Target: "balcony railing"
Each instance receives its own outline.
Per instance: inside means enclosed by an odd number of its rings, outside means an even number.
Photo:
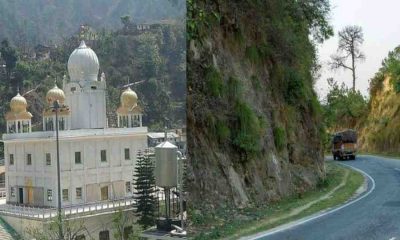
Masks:
[[[112,212],[119,208],[128,209],[134,207],[135,200],[131,198],[124,198],[120,199],[116,199],[105,201],[95,202],[91,203],[68,206],[62,208],[62,215],[67,218],[71,216],[82,215],[88,215],[95,214],[103,212]],[[47,220],[57,216],[57,208],[43,208],[26,206],[20,205],[8,204],[0,205],[0,215],[16,216],[17,217],[34,219],[41,220]]]

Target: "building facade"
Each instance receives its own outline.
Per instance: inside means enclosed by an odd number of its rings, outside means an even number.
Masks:
[[[137,94],[129,88],[124,90],[121,94],[121,106],[115,110],[118,120],[118,128],[108,128],[106,113],[106,81],[104,73],[99,76],[99,62],[95,52],[82,41],[78,48],[74,50],[69,59],[68,64],[69,80],[64,79],[62,89],[56,85],[47,92],[46,99],[47,105],[43,112],[43,131],[33,131],[31,122],[32,114],[28,112],[28,104],[25,98],[18,93],[10,102],[10,111],[6,114],[7,128],[7,133],[3,135],[5,162],[5,183],[7,191],[7,204],[14,205],[22,205],[28,207],[51,208],[57,207],[57,166],[56,129],[58,124],[59,134],[59,154],[61,178],[61,200],[63,208],[93,203],[112,201],[131,197],[133,192],[132,185],[133,173],[136,161],[136,152],[147,148],[147,127],[142,126],[142,110],[138,105]]]

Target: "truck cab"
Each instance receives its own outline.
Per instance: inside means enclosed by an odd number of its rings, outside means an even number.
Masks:
[[[355,160],[357,151],[357,135],[356,131],[350,129],[344,131],[335,133],[332,140],[332,153],[334,160],[340,159],[338,160],[348,159]]]

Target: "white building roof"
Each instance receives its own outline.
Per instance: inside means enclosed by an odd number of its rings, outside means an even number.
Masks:
[[[154,139],[163,138],[165,137],[165,133],[163,132],[150,132],[146,135],[149,137]],[[168,132],[167,134],[167,138],[177,138],[180,136],[177,134],[172,132]]]
[[[136,135],[147,135],[147,127],[136,127],[134,128],[116,128],[94,129],[81,129],[71,130],[59,131],[59,139],[61,140],[89,138],[119,137]],[[2,138],[2,142],[16,141],[18,142],[25,141],[46,140],[44,139],[54,140],[56,137],[56,131],[37,131],[39,132],[23,133],[3,134]]]

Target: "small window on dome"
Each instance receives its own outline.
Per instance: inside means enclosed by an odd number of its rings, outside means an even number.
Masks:
[[[76,87],[71,87],[71,92],[72,92],[76,91]]]
[[[92,91],[93,90],[96,90],[98,88],[95,86],[91,86]]]

